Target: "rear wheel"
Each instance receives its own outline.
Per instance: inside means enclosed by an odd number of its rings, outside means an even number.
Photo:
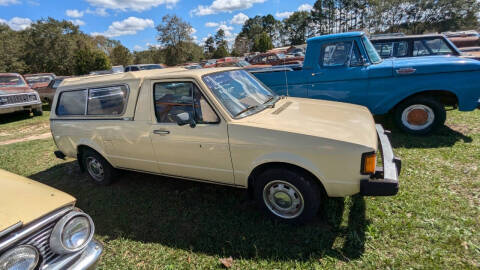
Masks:
[[[254,189],[255,193],[255,198],[260,208],[270,217],[281,220],[288,223],[304,223],[314,218],[318,211],[322,198],[319,186],[309,176],[295,170],[283,169],[269,169],[256,177]]]
[[[398,126],[404,131],[411,134],[423,135],[428,134],[439,128],[440,126],[444,125],[446,118],[446,112],[443,104],[433,98],[421,97],[414,97],[416,98],[411,98],[401,103],[395,110],[395,120]]]
[[[94,151],[90,150],[85,150],[82,156],[82,161],[88,174],[93,182],[98,185],[106,186],[112,183],[116,172],[114,168],[100,155]]]

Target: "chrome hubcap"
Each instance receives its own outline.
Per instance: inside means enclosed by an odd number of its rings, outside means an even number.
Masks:
[[[263,197],[265,204],[270,211],[277,216],[283,218],[288,219],[292,219],[298,217],[303,212],[304,208],[304,200],[302,195],[296,187],[289,183],[284,181],[279,180],[275,180],[268,183],[264,188],[263,193]]]
[[[402,121],[403,125],[412,130],[421,130],[426,128],[433,124],[435,117],[433,110],[429,107],[424,105],[419,104],[415,104],[408,107],[402,112]]]
[[[93,157],[88,157],[87,160],[87,168],[90,175],[97,181],[102,181],[104,178],[104,170],[102,165],[98,160]]]

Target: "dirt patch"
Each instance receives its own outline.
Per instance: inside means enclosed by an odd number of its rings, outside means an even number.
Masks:
[[[51,133],[42,133],[44,134],[40,134],[22,138],[9,140],[1,142],[0,141],[0,146],[3,145],[8,145],[10,144],[22,142],[36,140],[46,139],[51,137]]]
[[[480,129],[479,127],[463,124],[450,124],[450,123],[446,125],[451,128],[451,129],[460,133],[465,134],[480,133]]]

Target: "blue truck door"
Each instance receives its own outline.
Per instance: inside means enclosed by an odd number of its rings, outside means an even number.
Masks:
[[[310,76],[310,86],[308,90],[308,94],[309,98],[330,100],[339,101],[363,105],[367,105],[368,101],[368,67],[365,63],[364,57],[356,40],[347,40],[345,41],[327,41],[322,43],[317,54],[317,61]]]

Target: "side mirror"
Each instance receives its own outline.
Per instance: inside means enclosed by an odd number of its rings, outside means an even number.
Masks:
[[[350,65],[351,66],[359,67],[367,65],[367,61],[363,56],[359,56],[361,57],[355,62],[351,62]]]
[[[177,114],[176,117],[177,124],[180,126],[183,126],[189,124],[190,126],[190,127],[194,128],[196,125],[195,121],[188,112],[182,112],[184,113]]]

